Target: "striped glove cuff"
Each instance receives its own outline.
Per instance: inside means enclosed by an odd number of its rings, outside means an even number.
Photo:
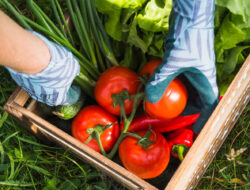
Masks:
[[[43,41],[47,46],[50,52],[51,59],[49,65],[42,71],[38,73],[34,74],[29,74],[19,73],[7,67],[12,77],[18,85],[28,92],[31,97],[36,100],[47,104],[51,106],[62,105],[69,105],[76,102],[80,95],[80,90],[78,95],[78,93],[73,93],[75,97],[67,98],[67,94],[75,77],[79,74],[80,70],[80,66],[77,60],[73,55],[70,50],[55,43],[50,41],[42,35],[37,33],[33,31],[29,31],[29,32],[43,40]]]

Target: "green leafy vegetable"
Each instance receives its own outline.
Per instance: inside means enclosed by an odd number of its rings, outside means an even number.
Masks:
[[[250,40],[250,14],[249,9],[250,5],[250,1],[246,0],[216,0],[215,19],[215,29],[216,33],[215,38],[215,49],[217,65],[217,74],[220,92],[221,95],[223,95],[236,74],[241,65],[249,54]]]
[[[99,12],[100,12],[106,16],[105,23],[105,28],[107,32],[114,40],[122,42],[133,46],[140,49],[145,54],[160,57],[163,55],[162,44],[163,46],[163,41],[168,30],[169,24],[168,25],[169,16],[172,6],[172,0],[107,0],[95,0],[95,4]]]
[[[150,0],[146,5],[144,9],[138,14],[136,18],[137,18],[139,27],[147,31],[158,32],[168,31],[169,23],[169,17],[172,7],[172,1],[170,0],[164,1],[166,0]]]
[[[122,26],[127,24],[128,18],[141,9],[144,4],[147,0],[95,0],[95,4],[99,12],[103,13],[103,14],[107,15],[107,19],[105,23],[105,27],[108,34],[116,40],[118,41],[122,41],[123,35],[123,30],[125,26]]]
[[[244,41],[246,38],[246,34],[233,23],[230,19],[230,12],[225,18],[222,23],[216,35],[215,40],[215,50],[217,54],[217,61],[219,62],[223,62],[225,61],[224,56],[224,51],[228,49],[234,48],[240,42]]]

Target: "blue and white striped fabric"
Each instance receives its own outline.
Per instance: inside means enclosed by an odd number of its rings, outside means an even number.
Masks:
[[[193,67],[197,69],[203,73],[208,79],[213,89],[215,96],[218,96],[218,89],[216,81],[215,56],[214,53],[214,29],[213,31],[214,23],[214,0],[175,0],[173,3],[173,10],[171,14],[170,23],[170,30],[167,37],[165,42],[165,46],[166,50],[163,59],[163,63],[167,63],[161,68],[160,72],[156,73],[155,78],[150,84],[155,85],[162,81],[168,76],[173,74],[180,69]]]
[[[169,83],[177,76],[182,73],[186,76],[199,93],[206,109],[211,111],[211,105],[214,108],[219,94],[216,79],[215,55],[214,52],[214,16],[215,0],[173,0],[173,8],[169,19],[170,28],[165,41],[165,52],[162,61],[164,63],[157,67],[151,78],[146,86],[146,97],[148,101],[153,103],[159,101]]]
[[[80,66],[77,60],[73,55],[71,51],[55,43],[50,41],[40,34],[33,31],[29,31],[29,32],[43,40],[49,49],[51,58],[48,66],[42,71],[38,73],[34,74],[28,74],[20,73],[16,72],[10,68],[7,68],[9,71],[12,77],[18,85],[28,92],[31,97],[36,100],[47,104],[51,106],[64,105],[69,105],[75,103],[78,99],[80,95],[80,90],[75,88],[70,88],[73,81],[75,77],[79,74],[80,70]],[[76,97],[73,98],[67,96],[72,94]]]

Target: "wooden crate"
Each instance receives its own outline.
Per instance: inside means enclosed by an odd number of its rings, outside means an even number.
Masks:
[[[228,89],[223,98],[218,105],[202,130],[191,148],[165,188],[165,190],[182,190],[191,189],[195,187],[204,173],[229,133],[239,117],[244,108],[249,103],[250,71],[250,54]],[[148,183],[144,180],[136,176],[121,166],[91,149],[79,141],[42,118],[37,107],[37,103],[35,100],[27,101],[31,99],[28,94],[20,88],[18,87],[11,96],[4,107],[5,110],[20,120],[27,129],[31,131],[37,136],[42,139],[46,138],[57,143],[66,149],[69,149],[85,162],[86,162],[99,169],[111,177],[124,185],[130,189],[138,189],[153,190],[157,188]]]

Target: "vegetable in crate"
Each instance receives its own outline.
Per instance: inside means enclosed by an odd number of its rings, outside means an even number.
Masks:
[[[176,79],[174,79],[170,84],[166,90],[163,97],[162,96],[161,100],[156,103],[151,103],[146,100],[145,100],[144,104],[144,108],[146,112],[149,116],[153,118],[164,119],[172,119],[176,117],[181,114],[185,107],[187,102],[187,91],[184,85],[180,80]],[[150,77],[158,66],[161,65],[162,61],[160,59],[156,59],[148,62],[141,68],[140,75],[144,76],[148,73]]]
[[[40,103],[39,106],[44,115],[55,115],[59,118],[64,120],[68,120],[74,118],[80,110],[82,107],[85,101],[86,97],[86,95],[82,93],[80,87],[74,84],[73,84],[69,90],[68,93],[68,98],[73,97],[78,97],[80,94],[80,96],[76,102],[70,105],[66,105],[50,106],[46,105],[48,104]]]
[[[78,90],[81,91],[80,88],[80,87],[74,85],[73,84],[71,88],[74,88],[75,90],[75,92],[71,92],[70,89],[68,93],[78,93],[76,94],[80,93],[80,98],[79,96],[78,101],[72,104],[67,106],[61,105],[55,107],[55,111],[52,112],[53,114],[58,116],[60,118],[66,120],[71,119],[75,117],[82,107],[85,101],[86,97],[86,95],[82,93],[83,92],[79,92],[75,89],[80,89]],[[73,94],[71,95],[74,96]]]
[[[121,161],[125,168],[141,178],[146,179],[157,177],[159,175],[165,170],[168,165],[170,157],[170,152],[168,143],[164,136],[160,133],[149,130],[143,130],[136,132],[137,136],[129,136],[124,139],[121,143],[119,147],[119,156]]]
[[[187,128],[183,128],[172,132],[166,136],[169,144],[171,155],[173,155],[175,157],[180,159],[181,162],[183,160],[185,155],[193,143],[194,134],[192,130]]]
[[[102,73],[97,82],[95,88],[95,98],[99,105],[100,105],[109,112],[116,115],[120,115],[121,113],[120,107],[119,105],[113,106],[113,102],[112,97],[113,94],[118,94],[125,90],[126,90],[129,95],[137,94],[136,93],[139,86],[140,82],[139,76],[133,71],[127,68],[120,66],[115,66],[108,69],[104,72]],[[133,99],[127,99],[124,103],[125,110],[126,114],[128,114],[132,112],[133,106]]]
[[[111,150],[117,139],[119,135],[119,126],[117,118],[112,115],[100,107],[96,105],[90,105],[92,106],[87,106],[82,109],[73,120],[72,125],[71,131],[73,136],[74,137],[84,143],[91,148],[95,150],[104,154],[105,156],[106,152],[107,152]]]
[[[154,71],[157,67],[158,66],[162,63],[162,60],[160,59],[154,59],[156,60],[152,60],[148,62],[144,65],[143,66],[140,71],[140,75],[143,76],[148,76],[146,75],[151,76],[152,76],[152,75]]]
[[[169,27],[169,16],[172,6],[172,0],[107,0],[95,0],[95,4],[99,12],[100,12],[106,16],[105,23],[105,28],[107,32],[111,37],[117,41],[122,41],[128,44],[136,47],[140,49],[144,53],[157,56],[163,56],[163,51],[162,46],[164,37]]]
[[[172,119],[180,115],[184,109],[186,105],[188,97],[187,91],[185,86],[184,85],[180,80],[176,78],[169,84],[160,100],[156,102],[151,103],[146,98],[144,105],[145,112],[150,116],[154,118],[165,119]],[[157,92],[158,91],[154,92],[157,93]]]
[[[161,119],[153,118],[144,113],[134,118],[129,127],[127,130],[127,132],[134,132],[140,130],[147,130],[150,126],[154,131],[159,132],[169,132],[174,131],[181,128],[184,128],[192,124],[196,121],[200,114],[196,114],[183,116],[179,116],[172,119]],[[122,121],[120,126],[120,130],[122,131],[124,127],[124,122]]]

